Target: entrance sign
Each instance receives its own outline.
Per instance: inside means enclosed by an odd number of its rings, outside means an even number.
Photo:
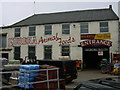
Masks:
[[[81,40],[85,40],[88,39],[86,40],[97,39],[111,39],[111,34],[109,33],[106,33],[102,34],[81,34]]]
[[[77,45],[81,47],[88,46],[96,45],[99,46],[112,46],[112,42],[107,40],[97,39],[99,40],[89,40],[80,42],[80,45]]]

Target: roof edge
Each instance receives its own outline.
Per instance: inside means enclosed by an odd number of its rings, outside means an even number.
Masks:
[[[12,26],[10,26],[2,27],[2,29],[8,28],[21,27],[25,26],[23,27],[27,26],[31,26],[40,25],[51,24],[55,24],[68,23],[76,23],[80,22],[78,23],[85,22],[90,22],[103,21],[108,21],[119,20],[119,18],[117,19],[112,19],[106,20],[108,19],[104,20],[94,20],[82,21],[75,21],[71,22],[73,21],[69,22],[61,22],[57,23],[59,22],[52,23],[48,23],[40,24],[36,24],[24,25]]]

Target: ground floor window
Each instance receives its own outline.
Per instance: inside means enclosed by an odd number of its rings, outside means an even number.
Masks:
[[[52,45],[45,45],[44,48],[44,59],[52,59]]]
[[[20,52],[21,54],[20,46],[15,46],[14,49],[14,59],[17,59],[15,60],[20,59]]]
[[[70,46],[69,45],[65,45],[61,47],[61,55],[64,56],[70,56]]]
[[[7,53],[2,53],[2,58],[4,58],[9,59],[9,54]]]
[[[34,59],[35,57],[35,53],[36,51],[35,46],[28,46],[28,58],[30,59]]]

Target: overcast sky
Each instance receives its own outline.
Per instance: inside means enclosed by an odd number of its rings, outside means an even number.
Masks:
[[[32,15],[35,13],[36,14],[48,13],[61,12],[66,11],[83,10],[91,9],[108,8],[110,4],[111,6],[112,4],[113,9],[118,16],[119,9],[118,5],[118,1],[120,0],[114,0],[114,2],[110,0],[109,2],[109,0],[105,1],[105,0],[101,2],[96,2],[92,0],[83,0],[79,1],[73,0],[68,0],[68,2],[60,1],[62,2],[58,2],[52,1],[54,2],[50,2],[43,0],[46,2],[42,2],[38,0],[33,0],[28,1],[28,0],[27,1],[23,0],[25,1],[20,0],[16,1],[12,1],[8,0],[10,1],[4,1],[0,2],[0,17],[1,21],[0,22],[0,26],[6,26],[11,25],[15,23]],[[33,2],[35,1],[35,3]]]

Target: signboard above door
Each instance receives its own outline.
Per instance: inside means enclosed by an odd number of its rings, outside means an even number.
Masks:
[[[89,40],[94,39],[111,39],[111,34],[109,33],[104,33],[100,34],[81,34],[80,38],[82,39],[80,40],[86,40],[87,38],[87,40],[91,39]]]
[[[108,47],[112,46],[112,41],[99,39],[97,40],[88,40],[80,42],[80,45],[78,45],[79,47],[92,46],[108,46]]]

